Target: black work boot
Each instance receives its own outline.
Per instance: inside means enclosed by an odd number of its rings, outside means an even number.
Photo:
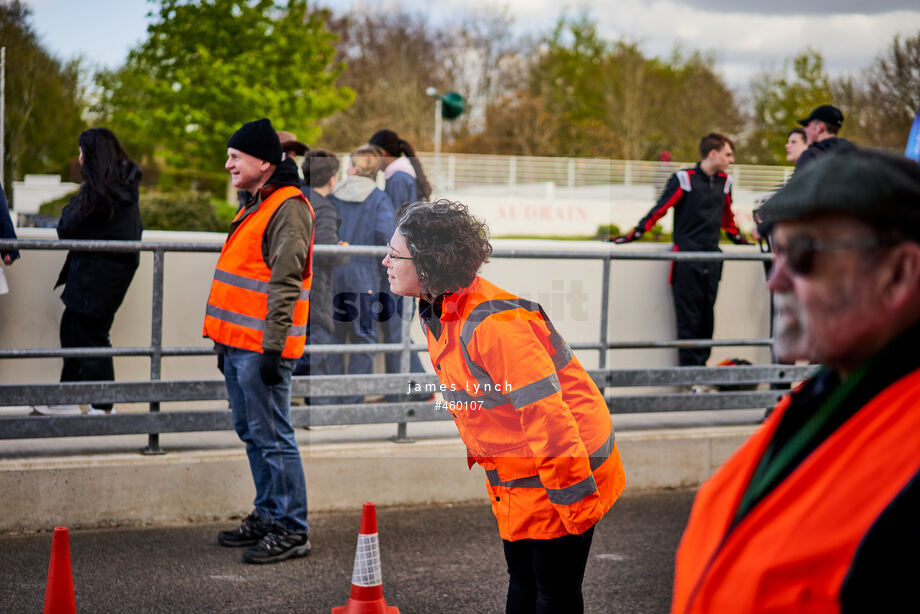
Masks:
[[[252,546],[258,543],[272,528],[273,524],[263,521],[254,511],[248,515],[236,529],[220,531],[217,538],[219,544],[229,547],[237,547]]]
[[[311,548],[307,533],[295,533],[276,524],[257,544],[243,551],[242,560],[248,563],[260,564],[280,562],[289,558],[301,557],[310,554]]]

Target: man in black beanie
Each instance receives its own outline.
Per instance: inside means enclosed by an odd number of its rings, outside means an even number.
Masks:
[[[277,134],[266,118],[244,124],[228,141],[227,169],[233,186],[250,194],[248,202],[233,221],[218,261],[205,314],[203,335],[214,340],[218,354],[218,368],[224,374],[236,431],[245,445],[256,490],[254,509],[238,528],[218,533],[218,543],[231,547],[244,547],[243,560],[250,563],[270,563],[309,554],[306,487],[301,458],[290,417],[290,386],[293,367],[304,351],[309,291],[312,280],[313,210],[300,190],[300,181],[294,160],[282,160],[282,149]]]

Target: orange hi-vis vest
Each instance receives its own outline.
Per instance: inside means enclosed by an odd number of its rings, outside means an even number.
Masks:
[[[730,528],[750,479],[789,405],[789,395],[776,407],[769,420],[699,489],[677,556],[672,614],[744,612],[749,613],[828,614],[840,612],[840,592],[860,544],[873,524],[920,469],[920,369],[886,387],[822,442],[782,481]]]
[[[233,231],[223,246],[216,268],[207,305],[202,334],[223,345],[261,353],[267,306],[271,270],[265,262],[262,251],[263,235],[274,212],[286,199],[301,198],[313,216],[312,207],[297,187],[287,186],[276,190]],[[307,270],[292,315],[292,324],[287,334],[282,354],[284,358],[300,358],[304,351],[312,272]],[[310,249],[312,253],[313,239],[311,234]],[[242,208],[236,218],[244,214]]]
[[[442,394],[467,448],[469,466],[477,462],[485,469],[491,502],[502,540],[547,539],[586,532],[608,511],[625,487],[625,478],[607,404],[599,390],[537,303],[517,297],[478,277],[468,287],[443,299],[438,337],[423,323],[433,366],[440,379]]]

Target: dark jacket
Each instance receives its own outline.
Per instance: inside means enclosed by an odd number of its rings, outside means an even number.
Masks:
[[[77,312],[100,317],[109,317],[115,314],[127,291],[139,262],[139,252],[89,252],[69,251],[55,286],[66,285],[61,298],[67,307]],[[142,175],[141,168],[129,161],[125,161],[122,167],[119,182],[112,190],[112,205],[110,214],[100,213],[85,215],[82,191],[72,198],[63,211],[57,226],[57,233],[60,239],[91,240],[140,240],[142,229],[138,200],[138,186]]]
[[[397,215],[401,207],[407,203],[417,202],[418,198],[418,190],[416,178],[403,171],[398,171],[386,180],[385,191],[392,203],[394,208],[394,214]]]
[[[709,177],[698,164],[694,168],[681,170],[671,175],[657,203],[635,228],[641,233],[648,232],[670,207],[674,207],[673,241],[678,251],[718,251],[720,229],[724,229],[729,239],[736,243],[746,242],[735,223],[731,208],[732,198],[730,179],[723,171]]]
[[[9,239],[15,239],[17,238],[9,211],[7,201],[3,189],[2,184],[0,184],[0,238]],[[4,257],[8,255],[14,260],[18,259],[20,255],[18,250],[10,250],[8,251],[0,251],[0,258]]]
[[[309,323],[320,326],[328,332],[333,332],[333,286],[332,277],[334,268],[346,265],[349,261],[349,255],[315,254],[313,260],[313,279],[310,294],[310,304]],[[311,187],[302,186],[302,191],[312,206],[315,216],[314,244],[337,245],[339,241],[339,231],[340,221],[334,205]]]
[[[372,179],[355,175],[349,177],[338,186],[328,199],[336,208],[341,224],[339,231],[340,239],[352,245],[385,245],[389,240],[395,228],[395,222],[392,203],[384,192],[378,189]],[[346,266],[335,269],[333,275],[334,293],[349,292],[364,294],[373,294],[379,291],[379,269],[382,258],[373,256],[352,256]]]
[[[841,152],[854,149],[855,145],[850,141],[846,139],[835,137],[831,137],[811,144],[800,156],[795,165],[795,170],[798,171],[808,164],[825,155],[831,152]]]

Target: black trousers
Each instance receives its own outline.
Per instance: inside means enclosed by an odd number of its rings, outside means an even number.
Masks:
[[[529,539],[513,541],[502,540],[509,574],[509,585],[506,604],[506,614],[581,614],[584,609],[582,585],[586,564],[593,537],[594,526],[581,535],[569,535],[553,539]]]
[[[674,261],[672,271],[672,289],[676,318],[678,339],[711,339],[714,331],[714,308],[722,271],[722,263],[714,261],[708,262],[684,262]],[[678,353],[680,366],[704,366],[711,353],[711,348],[679,348]]]
[[[111,347],[109,334],[115,315],[99,317],[74,311],[66,306],[60,324],[60,342],[62,348],[87,347]],[[114,380],[113,358],[109,357],[95,357],[93,358],[65,358],[60,381],[65,382],[92,381],[109,381]],[[94,408],[108,410],[112,408],[112,404],[93,404]]]

